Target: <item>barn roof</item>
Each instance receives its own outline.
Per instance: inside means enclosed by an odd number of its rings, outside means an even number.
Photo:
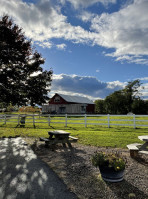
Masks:
[[[75,96],[65,95],[57,93],[58,95],[62,97],[65,101],[75,103],[81,103],[90,104],[94,104],[93,101],[92,101],[85,97]]]

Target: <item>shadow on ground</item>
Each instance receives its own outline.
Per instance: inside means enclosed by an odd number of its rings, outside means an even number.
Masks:
[[[47,164],[41,161],[25,143],[21,138],[6,138],[4,139],[0,139],[0,199],[46,199],[44,198],[51,199],[76,199],[77,197],[76,195],[68,190],[67,187],[59,177],[54,173],[52,169],[49,168]]]
[[[54,147],[46,148],[45,149],[44,144],[39,143],[38,147],[35,150],[39,157],[49,165],[64,181],[72,191],[78,195],[82,199],[129,199],[132,193],[136,199],[148,199],[148,192],[147,185],[148,183],[147,178],[148,172],[146,170],[148,167],[133,160],[129,156],[125,174],[123,182],[113,183],[107,183],[103,181],[100,174],[99,169],[94,168],[91,163],[91,157],[93,153],[97,150],[105,151],[109,151],[113,149],[98,148],[89,146],[85,146],[78,144],[74,144],[72,149],[66,148],[61,147],[63,146],[58,145]],[[114,149],[115,151],[118,149]]]

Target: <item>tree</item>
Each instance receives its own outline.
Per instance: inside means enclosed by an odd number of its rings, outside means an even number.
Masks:
[[[127,110],[128,112],[132,112],[132,105],[135,99],[140,99],[139,87],[141,86],[140,80],[136,79],[138,80],[136,80],[129,82],[128,83],[128,84],[122,91],[126,97],[127,103]]]
[[[123,90],[118,90],[120,91],[116,91],[105,98],[105,109],[107,113],[116,114],[123,114],[127,113],[127,104],[126,97],[122,91]]]
[[[132,104],[132,112],[136,114],[147,114],[148,109],[148,105],[147,101],[145,101],[141,99],[138,98],[134,100]]]
[[[1,18],[0,23],[0,97],[0,102],[4,102],[8,104],[12,102],[12,105],[23,105],[29,102],[32,105],[45,103],[48,98],[48,92],[50,91],[49,87],[51,83],[52,74],[52,70],[47,71],[43,71],[43,67],[39,66],[45,63],[45,61],[39,53],[33,49],[31,45],[31,41],[26,39],[22,30],[19,26],[13,23],[12,19],[8,18],[10,17],[6,15]]]
[[[104,100],[96,100],[95,103],[95,112],[101,114],[105,113],[104,104]]]
[[[96,111],[99,111],[100,113],[100,107],[102,113],[119,114],[126,114],[129,112],[131,112],[139,114],[145,114],[147,111],[147,104],[144,100],[140,99],[139,87],[141,86],[140,80],[133,80],[135,81],[128,82],[127,86],[124,89],[117,91],[114,92],[108,96],[107,96],[103,102],[103,107],[102,105],[100,101],[101,100],[96,100]]]

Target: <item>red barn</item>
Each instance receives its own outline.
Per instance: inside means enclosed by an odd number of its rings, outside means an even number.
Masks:
[[[95,109],[95,105],[92,101],[87,98],[83,97],[58,94],[57,93],[50,99],[49,104],[45,105],[42,105],[42,112],[45,113],[49,113],[66,114],[82,114],[86,113],[91,114],[89,113],[94,113]]]

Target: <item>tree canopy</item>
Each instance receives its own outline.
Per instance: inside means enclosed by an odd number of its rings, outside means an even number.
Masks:
[[[52,70],[47,71],[47,70],[43,71],[41,65],[45,63],[45,61],[42,57],[31,45],[31,40],[29,40],[25,37],[23,32],[21,28],[13,22],[13,21],[9,16],[5,15],[0,20],[0,97],[0,103],[3,102],[8,103],[6,104],[12,103],[12,105],[24,105],[29,103],[30,105],[39,104],[45,103],[48,98],[48,92],[50,91],[49,87],[51,83],[52,79]]]
[[[108,96],[103,100],[97,100],[95,101],[96,107],[96,112],[99,113],[118,114],[126,114],[130,112],[132,112],[136,114],[147,114],[148,112],[148,101],[145,101],[140,98],[140,94],[139,89],[141,85],[140,80],[133,80],[135,81],[128,82],[127,86],[125,86],[125,88],[121,90],[113,92],[113,93]]]

